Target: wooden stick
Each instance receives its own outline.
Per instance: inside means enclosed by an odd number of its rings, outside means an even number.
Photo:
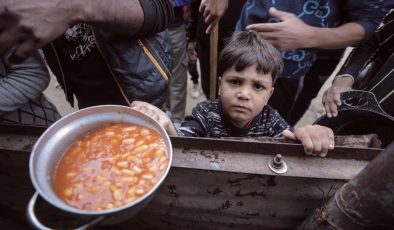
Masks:
[[[217,70],[218,50],[218,42],[219,24],[217,24],[214,28],[210,35],[210,90],[209,99],[215,99],[216,95],[217,83]]]

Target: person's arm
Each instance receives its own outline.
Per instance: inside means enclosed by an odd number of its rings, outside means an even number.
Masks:
[[[11,112],[25,105],[29,100],[37,98],[46,88],[48,86],[50,79],[47,69],[41,57],[37,51],[32,57],[19,64],[4,65],[7,70],[7,75],[4,77],[0,77],[0,114]]]
[[[133,101],[131,105],[131,108],[135,109],[147,115],[158,122],[166,130],[168,134],[173,136],[177,136],[177,133],[175,129],[173,124],[170,119],[166,114],[165,112],[153,105],[146,102],[138,101]]]
[[[328,88],[324,93],[322,99],[322,104],[324,105],[326,113],[329,118],[338,116],[338,108],[341,104],[341,100],[340,97],[341,93],[346,92],[352,90],[354,80],[359,74],[373,59],[376,52],[378,48],[377,34],[368,41],[369,42],[364,43],[357,47],[352,50],[352,51],[334,79],[331,87]]]
[[[34,50],[52,41],[65,32],[68,27],[76,23],[84,22],[111,30],[123,34],[133,36],[139,36],[150,35],[165,29],[168,23],[172,21],[173,17],[173,6],[170,0],[69,0],[65,1],[61,0],[38,0],[32,1],[22,0],[18,1],[4,0],[0,2],[0,54],[4,54],[13,47],[14,58],[19,59],[25,58]]]
[[[277,48],[282,51],[286,51],[301,48],[311,48],[334,49],[342,48],[355,45],[362,41],[365,35],[365,30],[361,24],[353,22],[346,23],[336,28],[320,28],[311,26],[305,23],[299,18],[295,14],[278,10],[272,7],[271,7],[268,12],[273,16],[281,20],[281,22],[275,23],[260,23],[248,25],[245,29],[258,32],[266,39],[270,41]]]
[[[211,32],[219,21],[226,11],[228,7],[228,0],[202,0],[199,8],[199,12],[202,13],[205,22],[208,26],[206,32],[208,34]]]
[[[295,128],[293,132],[289,130],[283,131],[283,136],[286,138],[300,141],[304,147],[304,150],[307,155],[317,156],[324,157],[327,155],[328,151],[334,149],[335,144],[333,131],[329,128],[323,126],[317,125],[309,125],[299,128]]]

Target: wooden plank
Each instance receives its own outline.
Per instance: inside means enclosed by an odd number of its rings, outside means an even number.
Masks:
[[[217,64],[218,56],[218,45],[219,27],[219,23],[217,23],[210,35],[210,92],[209,99],[215,99],[216,95],[217,83],[217,68],[218,62]]]

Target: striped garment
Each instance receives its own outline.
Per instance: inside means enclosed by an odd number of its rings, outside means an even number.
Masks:
[[[394,116],[394,10],[391,10],[383,20],[382,24],[376,31],[373,37],[368,41],[360,45],[353,49],[348,58],[338,73],[338,75],[344,74],[348,74],[356,78],[356,81],[355,89],[366,90],[370,91],[374,93],[380,105],[386,113],[388,113],[392,116]],[[359,78],[356,77],[366,68],[369,68],[366,76]]]
[[[290,127],[285,120],[281,117],[277,111],[269,106],[264,107],[261,113],[258,114],[248,127],[243,129],[235,127],[222,112],[220,100],[210,100],[199,103],[192,111],[192,115],[185,118],[185,120],[178,129],[178,135],[196,137],[212,137],[216,138],[221,137],[257,137],[261,136],[274,137],[281,137],[282,130],[290,129]]]

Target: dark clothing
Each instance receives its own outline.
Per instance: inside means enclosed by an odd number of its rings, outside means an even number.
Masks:
[[[74,39],[68,38],[67,31],[64,37],[59,38],[51,44],[43,48],[46,58],[51,69],[54,73],[65,92],[67,100],[73,105],[73,94],[77,97],[80,108],[96,105],[109,104],[129,105],[134,100],[146,101],[155,105],[161,107],[165,99],[165,92],[168,84],[168,80],[171,75],[172,63],[172,55],[171,44],[167,32],[159,33],[152,37],[137,40],[119,36],[103,31],[96,31],[92,28],[88,26],[89,30],[95,32],[84,32],[81,39],[84,43],[75,43]],[[70,47],[60,46],[66,42],[73,43],[75,50],[75,60],[70,53]],[[78,24],[71,28],[72,34],[80,29]]]
[[[66,95],[66,99],[74,106],[73,98],[74,94],[79,102],[79,108],[105,104],[129,105],[134,100],[146,101],[160,107],[164,102],[166,90],[172,67],[172,56],[171,43],[167,33],[162,32],[146,38],[152,31],[144,28],[134,37],[117,34],[113,32],[102,30],[86,24],[76,24],[68,29],[64,35],[43,48],[48,63],[51,69],[56,76]],[[171,1],[141,1],[143,6],[145,19],[147,19],[155,13],[156,20],[144,20],[145,21],[162,21],[162,22],[150,25],[158,30],[164,29],[164,22],[169,22],[173,20],[173,14]],[[167,6],[171,6],[168,11]]]
[[[348,58],[340,70],[338,74],[348,74],[356,78],[356,83],[355,88],[358,89],[368,90],[374,93],[383,109],[392,116],[394,116],[394,41],[394,11],[392,11],[383,19],[383,25],[378,28],[372,38],[367,42],[355,48],[350,54]],[[361,79],[357,79],[357,77],[363,69],[367,67],[370,63],[371,65],[365,77]]]
[[[192,111],[192,116],[187,116],[178,131],[182,136],[205,137],[257,137],[262,136],[273,137],[277,137],[281,136],[282,132],[290,127],[277,111],[269,106],[265,106],[260,114],[258,114],[248,127],[243,129],[237,127],[232,124],[223,112],[220,100],[210,100],[199,103]]]
[[[295,14],[305,23],[311,26],[325,28],[334,28],[346,22],[353,22],[358,23],[363,27],[367,34],[366,39],[371,36],[388,10],[380,0],[370,1],[350,0],[346,1],[340,0],[302,1],[273,1],[249,0],[245,5],[237,25],[237,30],[245,30],[246,25],[265,22],[278,22],[278,19],[269,15],[268,9],[273,6],[280,10],[287,11]],[[296,49],[298,50],[282,52],[282,56],[285,62],[284,70],[280,77],[283,78],[299,79],[304,76],[311,66],[316,57],[317,49]]]
[[[210,35],[205,33],[208,26],[204,21],[204,17],[200,14],[198,12],[199,5],[201,1],[197,1],[191,5],[191,12],[192,10],[191,18],[196,17],[198,20],[194,20],[194,24],[188,25],[188,39],[197,42],[197,51],[200,63],[201,77],[201,83],[204,94],[210,99]],[[224,48],[227,39],[231,36],[235,29],[235,25],[239,17],[242,7],[246,0],[237,0],[230,2],[228,8],[223,16],[219,22],[219,33],[218,50],[218,54]],[[222,72],[219,65],[217,73]]]
[[[165,30],[170,23],[174,20],[173,6],[173,2],[169,0],[140,0],[140,3],[143,10],[145,19],[142,27],[140,31],[133,37],[141,37],[152,36],[161,31]]]
[[[184,24],[183,14],[183,10],[182,7],[174,7],[174,19],[168,26],[168,28],[176,28],[182,25],[183,24]]]
[[[197,69],[197,65],[196,61],[195,63],[190,63],[189,61],[188,66],[188,71],[191,76],[191,80],[193,83],[194,84],[198,84],[199,82],[199,74]]]
[[[364,29],[366,33],[365,39],[370,38],[386,12],[393,1],[369,0],[356,1],[356,0],[330,0],[292,1],[273,1],[249,0],[245,5],[239,21],[237,25],[237,30],[244,30],[247,25],[256,23],[275,22],[279,20],[269,15],[268,9],[273,6],[280,10],[290,12],[296,15],[307,24],[315,27],[330,28],[337,27],[347,22],[352,22],[359,23]],[[282,57],[284,61],[284,70],[275,84],[275,90],[269,104],[278,109],[282,116],[291,121],[291,111],[297,100],[304,85],[304,78],[316,59],[318,49],[312,48],[307,49],[299,49],[282,52]],[[277,99],[279,96],[285,100]]]
[[[83,108],[101,104],[116,104],[127,105],[127,104],[113,78],[104,59],[97,48],[94,37],[92,27],[86,24],[77,24],[67,30],[64,37],[58,39],[53,42],[53,47],[57,52],[57,56],[61,65],[67,86],[67,93],[73,92],[78,100],[79,108]],[[56,75],[61,86],[65,85],[59,74]],[[97,90],[105,88],[105,90]],[[49,61],[50,65],[53,62]]]
[[[294,103],[289,113],[287,120],[290,125],[294,126],[301,118],[310,106],[312,99],[314,99],[327,79],[331,76],[340,60],[333,56],[333,58],[323,59],[317,58],[305,76],[303,88],[299,95],[297,99]],[[278,99],[275,97],[271,97],[271,103],[277,105],[286,105],[280,101],[276,102],[272,101]],[[277,109],[282,111],[285,109]]]

